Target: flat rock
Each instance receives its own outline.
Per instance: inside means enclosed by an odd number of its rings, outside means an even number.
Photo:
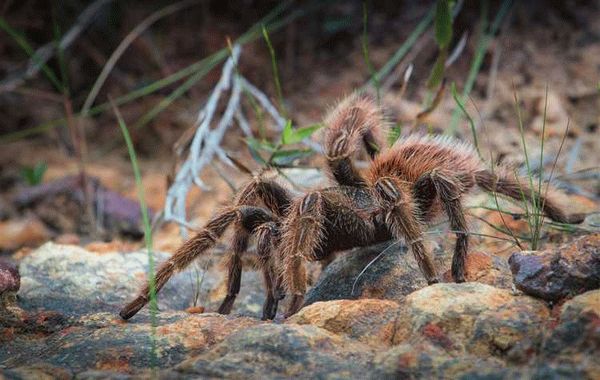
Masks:
[[[233,334],[206,353],[190,359],[163,375],[167,378],[217,378],[240,379],[301,378],[311,379],[316,378],[344,379],[349,378],[369,378],[369,367],[373,354],[368,346],[331,333],[315,326],[265,324],[255,327],[246,329]]]
[[[288,319],[286,323],[316,326],[339,335],[344,335],[370,345],[379,346],[390,346],[392,342],[399,305],[395,302],[386,300],[363,299],[354,301],[346,300],[340,300],[315,303],[302,309],[295,315]]]
[[[152,338],[152,325],[148,319],[142,322],[126,323],[108,313],[91,314],[74,320],[70,326],[44,338],[22,335],[11,338],[11,344],[2,343],[4,349],[0,351],[0,366],[12,368],[24,367],[34,362],[40,362],[76,373],[91,369],[95,369],[128,373],[155,365],[160,368],[171,367],[194,355],[199,353],[222,341],[226,336],[259,323],[256,319],[238,317],[236,318],[214,314],[191,314],[180,313],[160,313],[157,318],[157,325],[154,344]],[[152,350],[155,343],[156,351]]]
[[[148,256],[146,252],[91,252],[76,246],[47,243],[25,257],[20,263],[21,287],[19,294],[19,302],[24,309],[33,312],[49,310],[69,316],[78,316],[90,313],[111,312],[116,315],[122,306],[136,295],[141,284],[147,276]],[[218,265],[205,266],[200,262],[199,268],[192,265],[186,270],[172,277],[158,295],[159,311],[184,310],[193,305],[195,300],[209,311],[216,310],[226,292],[225,284],[226,274]],[[262,280],[256,271],[245,271],[242,278],[242,290],[234,306],[233,313],[254,316],[260,316],[263,298]],[[155,263],[160,263],[169,257],[168,253],[154,252]],[[202,267],[209,267],[206,272]]]
[[[47,243],[25,257],[20,263],[21,281],[21,289],[19,293],[20,303],[25,310],[52,310],[68,316],[77,316],[89,313],[110,312],[116,313],[130,298],[136,294],[141,283],[145,280],[148,263],[148,255],[144,252],[121,253],[115,252],[98,254],[90,252],[79,247]],[[159,310],[181,310],[187,308],[194,296],[193,283],[190,273],[184,272],[173,277],[160,293],[158,298]],[[155,261],[162,261],[169,257],[164,253],[155,253]]]
[[[509,263],[514,276],[514,281],[517,288],[527,294],[549,301],[557,301],[577,295],[589,290],[600,288],[600,233],[582,237],[572,242],[557,248],[552,248],[542,251],[526,251],[514,253],[509,259]]]
[[[450,283],[432,285],[411,294],[405,299],[396,322],[396,329],[393,343],[398,344],[424,340],[449,352],[466,353],[484,357],[494,356],[507,357],[523,352],[540,341],[543,333],[542,324],[549,316],[549,310],[543,302],[526,296],[514,296],[509,291],[478,283],[465,283],[459,284]]]

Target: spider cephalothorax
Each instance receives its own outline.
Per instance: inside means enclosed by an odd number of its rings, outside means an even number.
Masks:
[[[172,275],[188,266],[193,260],[216,244],[228,227],[233,226],[234,230],[228,264],[228,292],[219,309],[220,313],[228,314],[240,289],[242,265],[241,256],[246,251],[250,238],[254,235],[266,289],[266,298],[263,308],[263,319],[273,319],[276,314],[278,301],[286,294],[291,297],[286,316],[293,314],[302,307],[307,284],[305,261],[329,261],[336,252],[356,247],[370,245],[392,239],[405,239],[429,284],[438,282],[438,278],[425,246],[423,228],[436,217],[445,213],[457,238],[450,272],[456,282],[465,282],[465,261],[468,249],[468,230],[461,202],[462,196],[476,185],[489,192],[496,192],[518,200],[525,199],[540,205],[545,215],[556,222],[575,223],[582,221],[581,215],[568,216],[549,198],[529,188],[526,182],[500,171],[490,172],[469,144],[445,137],[411,136],[399,140],[388,150],[383,143],[385,124],[380,110],[370,98],[354,95],[341,102],[327,117],[323,144],[329,172],[338,185],[294,198],[289,191],[275,181],[261,176],[255,177],[240,190],[231,205],[215,215],[202,230],[189,240],[158,268],[155,287],[159,291]],[[146,285],[137,297],[119,313],[125,319],[131,318],[148,302],[150,286]],[[364,174],[355,168],[352,158],[363,146],[373,161]]]

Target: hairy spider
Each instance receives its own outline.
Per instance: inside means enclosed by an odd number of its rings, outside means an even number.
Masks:
[[[583,220],[581,215],[566,215],[552,199],[531,189],[526,182],[504,172],[488,170],[470,145],[448,137],[410,136],[399,140],[390,149],[385,149],[384,138],[385,123],[381,111],[369,97],[354,95],[341,102],[325,119],[324,147],[329,172],[338,185],[294,198],[288,190],[273,180],[261,175],[252,179],[235,196],[233,203],[212,217],[202,230],[180,247],[171,258],[160,265],[156,274],[156,291],[160,290],[172,275],[188,266],[194,259],[214,246],[229,226],[233,226],[234,232],[228,259],[227,295],[218,310],[221,314],[228,314],[240,289],[242,266],[241,256],[246,251],[250,237],[255,236],[259,260],[266,288],[266,298],[263,308],[263,319],[274,319],[278,302],[286,293],[292,296],[285,317],[295,314],[302,306],[307,285],[305,261],[330,261],[335,252],[395,239],[405,239],[429,285],[438,282],[438,277],[424,244],[423,228],[443,212],[448,216],[451,229],[457,235],[451,269],[454,282],[465,282],[465,261],[469,245],[467,225],[461,201],[464,194],[477,185],[485,191],[499,193],[514,199],[537,203],[547,217],[557,222],[578,223]],[[120,311],[121,318],[130,319],[149,301],[149,287],[146,283],[138,296]],[[352,158],[363,146],[373,161],[364,175],[354,166]]]

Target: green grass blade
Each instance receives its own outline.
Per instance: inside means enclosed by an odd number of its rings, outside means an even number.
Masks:
[[[283,117],[286,118],[286,114],[284,101],[282,91],[279,74],[276,55],[275,51],[273,47],[267,30],[263,24],[262,29],[262,34],[268,48],[271,60],[271,63],[276,90],[279,106]]]
[[[380,79],[386,77],[415,44],[417,40],[426,30],[433,21],[435,7],[433,7],[417,25],[410,35],[394,54],[376,74],[376,77]],[[366,86],[374,84],[370,81],[360,89],[364,90]]]
[[[448,0],[437,0],[435,14],[435,21],[434,25],[435,33],[435,39],[440,49],[447,48],[450,43],[452,39],[452,17],[450,9],[450,5]]]
[[[380,81],[378,76],[371,61],[369,52],[368,41],[368,17],[367,6],[366,1],[363,1],[363,25],[362,46],[363,56],[372,82],[376,90],[377,103],[380,103]]]
[[[465,108],[464,105],[458,95],[455,83],[453,82],[451,86],[451,92],[454,100],[459,108],[467,119],[470,125],[471,131],[472,132],[474,145],[478,154],[480,158],[483,158],[479,146],[476,129],[475,128],[475,124],[472,118]]]
[[[152,367],[155,367],[157,362],[157,344],[156,339],[157,317],[158,306],[157,302],[156,293],[155,265],[153,253],[152,240],[152,231],[145,199],[145,195],[140,171],[135,150],[129,132],[122,116],[115,103],[110,99],[109,101],[117,119],[127,147],[134,174],[143,223],[144,229],[144,238],[148,256],[148,264],[149,268],[148,275],[148,280],[150,292],[149,308],[151,317],[152,331]]]
[[[114,103],[118,106],[129,103],[145,96],[149,95],[175,83],[200,71],[211,65],[215,66],[226,59],[228,55],[228,48],[224,48],[207,57],[192,64],[170,75],[122,96],[115,98]],[[260,26],[263,24],[268,24],[267,30],[271,31],[279,29],[295,19],[315,10],[320,8],[323,4],[317,3],[302,10],[297,10],[284,18],[279,20],[275,19],[288,8],[291,2],[287,1],[282,3],[252,27],[237,40],[237,43],[244,44],[256,40],[260,35]],[[6,134],[0,136],[0,142],[7,143],[47,131],[63,124],[67,121],[64,117],[40,124],[34,127]],[[111,108],[109,101],[89,109],[86,116],[93,116],[104,112]],[[75,116],[81,116],[80,112]]]
[[[4,18],[0,16],[0,29],[4,30],[19,46],[36,64],[40,65],[42,71],[57,90],[62,93],[63,89],[61,84],[54,72],[44,63],[38,58],[33,48],[22,34],[12,28]]]
[[[475,54],[473,58],[461,97],[461,104],[466,100],[471,92],[482,65],[483,60],[491,42],[501,23],[513,4],[512,0],[504,0],[488,32],[485,30],[488,24],[487,15],[489,1],[482,1],[481,19],[480,24],[481,26]],[[450,125],[447,131],[448,134],[455,135],[457,129],[461,111],[457,106],[453,111]]]

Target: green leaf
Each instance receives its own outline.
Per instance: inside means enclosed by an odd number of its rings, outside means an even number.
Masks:
[[[249,138],[245,140],[248,147],[250,153],[254,160],[261,165],[265,165],[266,164],[266,160],[261,156],[260,151],[261,150],[265,150],[261,148],[264,146],[262,142],[256,139],[252,138]]]
[[[47,169],[47,164],[44,162],[38,162],[32,167],[23,167],[21,171],[21,175],[28,185],[33,186],[40,184]]]
[[[277,166],[289,166],[293,164],[297,160],[310,156],[314,152],[310,149],[292,149],[288,150],[280,150],[274,153],[272,159],[273,164]]]
[[[294,138],[294,131],[292,127],[292,123],[291,120],[287,120],[286,124],[282,132],[281,139],[282,144],[286,145],[288,144],[292,144],[292,142],[291,142]]]
[[[254,138],[246,138],[245,140],[247,145],[258,151],[275,152],[277,149],[272,143],[267,140],[261,140]]]
[[[282,144],[284,145],[295,144],[300,142],[309,137],[316,131],[321,128],[322,128],[322,124],[314,124],[309,126],[293,129],[291,125],[291,121],[288,121],[282,133]]]
[[[397,141],[401,134],[402,126],[398,123],[391,128],[390,129],[388,135],[388,142],[389,146],[391,146]]]
[[[450,9],[450,5],[448,0],[437,0],[436,8],[435,13],[435,38],[436,42],[441,49],[446,47],[450,44],[452,37],[452,17]]]

